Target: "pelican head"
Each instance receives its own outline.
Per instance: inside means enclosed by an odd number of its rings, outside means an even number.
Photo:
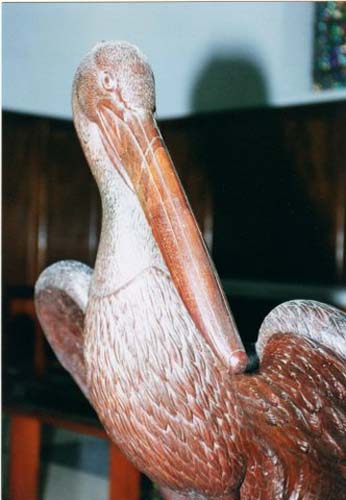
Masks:
[[[135,47],[125,42],[114,43],[110,42],[97,44],[92,52],[86,56],[77,69],[74,82],[74,101],[76,98],[81,109],[90,120],[97,122],[105,107],[112,110],[121,117],[126,110],[131,111],[154,113],[155,104],[155,93],[153,73],[144,55]]]

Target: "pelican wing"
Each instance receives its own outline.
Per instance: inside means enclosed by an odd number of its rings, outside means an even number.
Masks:
[[[261,327],[257,346],[257,350],[261,361],[260,370],[252,389],[256,399],[265,403],[264,420],[268,420],[268,427],[273,436],[273,429],[279,428],[280,439],[287,441],[285,446],[292,449],[296,446],[304,453],[314,453],[341,477],[345,482],[346,448],[346,314],[330,306],[312,301],[298,300],[284,303],[273,310],[265,319]]]
[[[311,340],[320,344],[330,349],[338,355],[346,359],[346,314],[343,312],[331,306],[311,300],[293,300],[280,305],[270,312],[263,322],[260,329],[258,340],[256,346],[257,353],[261,357],[268,341],[274,334],[281,333],[291,333]]]
[[[72,375],[84,393],[88,398],[83,348],[83,337],[84,319],[88,298],[88,294],[92,272],[91,268],[81,263],[74,261],[60,261],[44,270],[37,281],[35,288],[35,307],[42,328],[57,357],[66,370]]]

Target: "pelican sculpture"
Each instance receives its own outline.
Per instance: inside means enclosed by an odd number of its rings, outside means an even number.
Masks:
[[[73,86],[73,105],[74,121],[82,147],[98,186],[102,200],[103,217],[99,246],[94,270],[79,262],[65,261],[50,266],[39,276],[35,291],[37,314],[48,339],[64,367],[70,372],[94,407],[109,436],[138,468],[160,485],[166,498],[175,499],[273,500],[288,499],[346,499],[346,314],[332,307],[312,301],[290,301],[275,308],[262,323],[256,347],[260,362],[257,371],[246,372],[248,359],[204,243],[154,118],[155,103],[153,74],[144,56],[132,45],[122,42],[100,43],[86,56],[77,70]]]

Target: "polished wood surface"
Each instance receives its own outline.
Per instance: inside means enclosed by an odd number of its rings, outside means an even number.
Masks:
[[[10,114],[7,122],[5,113],[3,124],[3,162],[4,166],[3,201],[4,210],[3,225],[3,256],[4,282],[9,285],[34,283],[40,258],[38,249],[39,219],[39,194],[41,183],[41,171],[45,161],[45,139],[47,135],[47,122],[39,119],[22,117],[19,120]]]
[[[221,277],[335,285],[345,283],[346,275],[345,249],[346,171],[343,132],[345,128],[346,106],[344,102],[277,109],[264,109],[214,114],[159,123],[194,211],[208,243],[213,241],[213,255]],[[100,226],[101,210],[98,193],[87,168],[71,122],[4,112],[3,119],[3,275],[5,285],[32,285],[40,271],[55,260],[74,257],[90,265],[94,262]],[[276,241],[272,244],[273,233]]]

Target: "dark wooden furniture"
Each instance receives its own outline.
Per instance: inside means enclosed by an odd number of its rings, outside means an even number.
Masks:
[[[5,412],[11,417],[10,436],[9,500],[37,500],[39,496],[39,479],[41,432],[43,425],[49,425],[56,428],[63,428],[84,434],[98,437],[102,439],[109,439],[96,418],[83,422],[80,416],[72,417],[70,409],[66,414],[59,414],[54,411],[49,411],[46,406],[40,409],[36,404],[32,410],[29,406],[16,404],[5,407]],[[109,468],[109,500],[138,500],[140,493],[140,474],[115,446],[110,441],[109,446],[110,459]]]
[[[201,226],[213,241],[213,255],[221,277],[228,278],[294,282],[335,285],[344,283],[346,276],[345,237],[346,175],[344,131],[346,127],[346,102],[338,102],[325,104],[275,109],[271,108],[206,115],[160,123],[161,129]],[[56,260],[72,257],[92,265],[95,256],[100,224],[100,205],[96,189],[71,122],[8,113],[3,114],[3,254],[4,286],[26,285],[32,286],[41,270]],[[277,244],[272,244],[273,233]]]
[[[37,500],[39,496],[39,483],[41,436],[43,424],[57,428],[61,428],[109,440],[96,415],[70,377],[62,371],[57,362],[53,368],[45,343],[45,339],[37,320],[32,297],[23,295],[9,300],[7,311],[8,321],[25,316],[31,320],[34,334],[32,367],[18,367],[17,373],[13,374],[13,364],[4,369],[4,402],[3,410],[10,418],[9,455],[9,500]],[[140,495],[140,474],[127,459],[123,456],[115,445],[109,441],[109,500],[138,500]],[[25,340],[26,331],[22,331],[22,341]]]

